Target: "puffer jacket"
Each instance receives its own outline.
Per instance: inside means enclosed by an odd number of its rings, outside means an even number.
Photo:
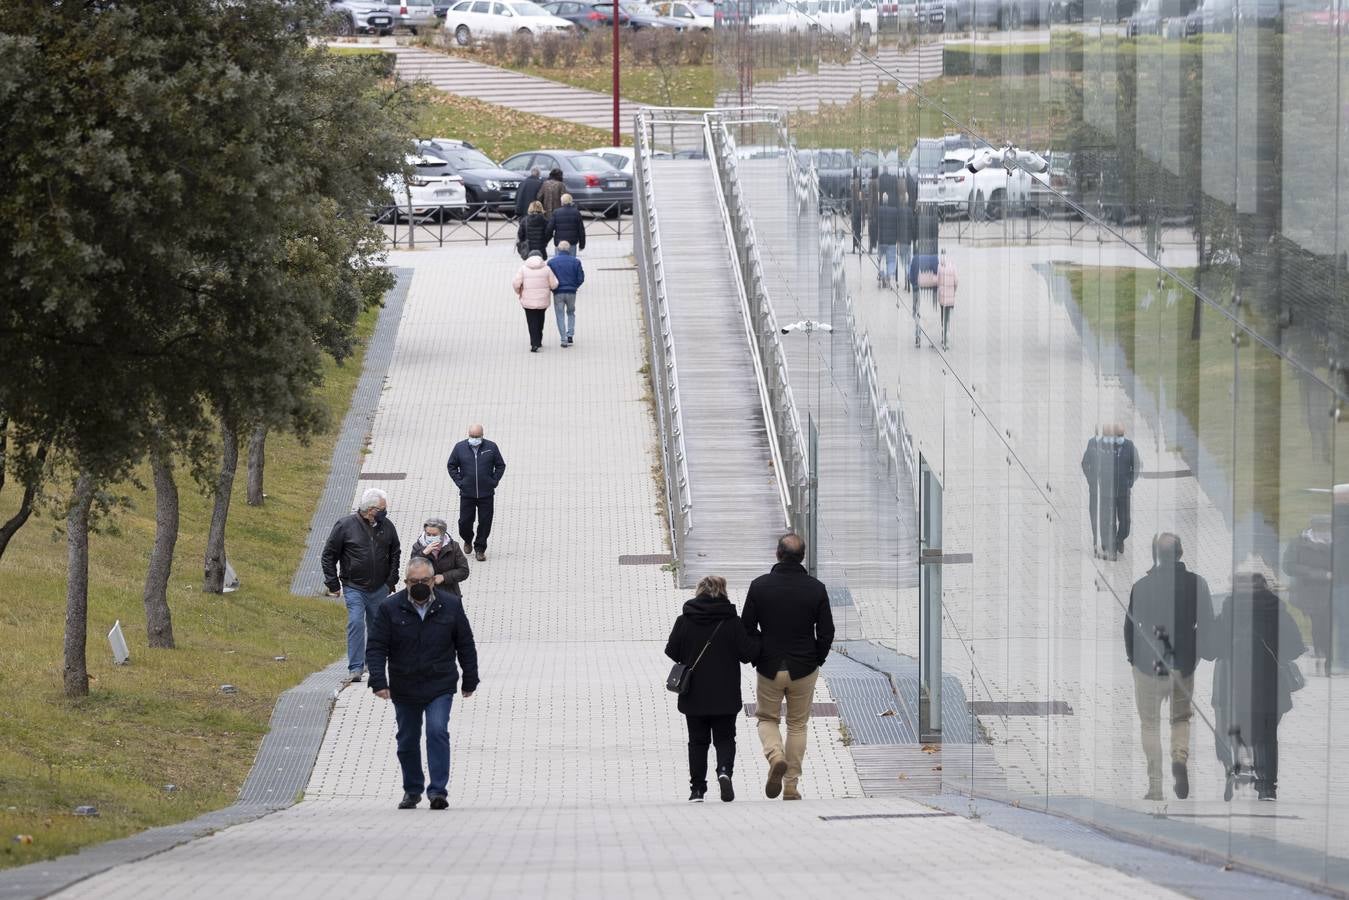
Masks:
[[[521,267],[514,278],[513,285],[522,306],[527,309],[546,309],[551,305],[552,293],[558,286],[558,279],[542,258],[537,256],[531,256]]]
[[[941,307],[953,307],[956,302],[956,297],[959,280],[957,270],[954,264],[943,258],[937,269],[937,298]]]
[[[527,241],[527,251],[540,251],[545,258],[547,257],[547,248],[553,234],[553,228],[551,220],[545,214],[531,214],[520,220],[517,229],[517,241]]]
[[[560,244],[563,240],[571,243],[573,250],[584,250],[586,242],[586,236],[584,222],[580,213],[574,205],[562,205],[552,215],[551,222],[553,234],[553,244]]]

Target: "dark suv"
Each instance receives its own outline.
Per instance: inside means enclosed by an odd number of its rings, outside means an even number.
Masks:
[[[443,160],[453,172],[463,178],[470,213],[477,204],[484,204],[491,211],[514,211],[516,194],[522,178],[519,173],[500,167],[468,142],[443,138],[420,140],[417,147],[424,153]]]

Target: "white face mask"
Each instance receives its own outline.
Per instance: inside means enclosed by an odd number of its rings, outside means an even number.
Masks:
[[[480,437],[471,437],[467,439],[470,446],[477,447],[481,445],[484,439]]]

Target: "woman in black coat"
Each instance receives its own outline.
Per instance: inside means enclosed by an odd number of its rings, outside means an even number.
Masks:
[[[1288,671],[1305,649],[1298,626],[1259,573],[1241,573],[1234,577],[1234,587],[1207,638],[1201,634],[1206,658],[1215,659],[1212,700],[1215,712],[1216,752],[1228,771],[1224,799],[1231,800],[1234,783],[1243,766],[1251,766],[1259,800],[1276,800],[1278,771],[1278,728],[1281,717],[1292,708],[1291,694],[1301,686],[1300,676]]]
[[[676,620],[665,649],[666,655],[676,662],[692,667],[688,690],[679,696],[678,710],[686,716],[689,733],[690,802],[703,802],[707,790],[706,773],[709,746],[716,746],[717,776],[722,800],[728,802],[734,799],[732,780],[734,763],[736,718],[742,709],[740,664],[754,661],[759,651],[758,640],[747,635],[734,606],[727,597],[725,578],[709,576],[699,581],[696,597],[684,604],[682,615]]]
[[[552,222],[545,213],[542,204],[536,200],[530,204],[527,215],[519,221],[517,232],[517,242],[527,242],[525,252],[521,254],[522,258],[528,258],[530,252],[538,250],[545,260],[548,256],[547,247],[553,233]]]
[[[420,557],[429,560],[435,572],[435,587],[441,587],[457,596],[462,596],[459,584],[468,578],[470,572],[466,556],[449,534],[446,522],[438,518],[429,518],[424,524],[422,533],[414,543],[411,550],[410,559]]]

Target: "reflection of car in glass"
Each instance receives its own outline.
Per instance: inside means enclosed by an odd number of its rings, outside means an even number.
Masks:
[[[781,0],[757,0],[752,5],[749,26],[754,30],[788,32],[794,30],[803,30],[802,21],[795,9]]]
[[[1199,7],[1192,11],[1186,18],[1185,35],[1190,36],[1207,33],[1216,33],[1231,32],[1235,26],[1236,18],[1236,8],[1234,0],[1204,0]]]
[[[632,173],[634,149],[629,147],[606,147],[592,148],[584,152],[599,157],[618,169],[627,173]],[[662,150],[653,150],[649,153],[653,159],[671,159],[673,154]]]
[[[608,217],[616,217],[621,211],[631,210],[633,195],[631,176],[618,169],[600,157],[572,150],[540,150],[518,153],[502,162],[502,167],[522,174],[537,166],[544,178],[554,168],[560,169],[567,189],[579,209],[605,212]]]
[[[667,28],[679,31],[684,30],[685,24],[682,20],[658,14],[652,7],[634,0],[619,0],[620,14],[628,20],[629,27],[633,30],[648,28]],[[597,5],[610,16],[612,16],[612,2],[602,2]]]
[[[817,173],[821,203],[825,205],[827,201],[842,201],[847,199],[854,167],[858,162],[850,149],[807,149],[798,151],[798,163],[803,168],[813,163]]]
[[[558,0],[558,2],[545,3],[541,6],[549,14],[568,21],[581,30],[589,30],[593,28],[611,28],[613,24],[613,4],[603,4],[570,0]],[[630,23],[628,17],[620,13],[619,25],[626,28]]]
[[[536,4],[527,0],[460,0],[447,11],[443,28],[453,36],[457,44],[465,47],[481,35],[527,33],[536,37],[549,32],[568,32],[574,29],[570,22],[552,15]]]
[[[502,211],[514,209],[515,195],[521,180],[517,173],[502,168],[470,144],[462,141],[444,138],[434,138],[417,142],[422,154],[436,157],[444,161],[452,171],[463,179],[467,204],[483,204],[492,209]]]
[[[907,174],[911,183],[916,183],[917,189],[916,202],[920,204],[936,204],[939,200],[939,183],[943,161],[946,155],[946,147],[944,138],[919,138],[906,161]]]
[[[652,7],[658,15],[678,19],[687,30],[711,31],[714,27],[717,10],[715,4],[701,0],[675,0],[675,2],[658,2]]]
[[[1067,202],[1081,204],[1072,153],[1060,151],[1048,151],[1042,154],[1048,165],[1048,171],[1042,176],[1033,178],[1030,184],[1029,206],[1044,215],[1072,212]]]
[[[1142,35],[1164,35],[1170,37],[1184,36],[1187,16],[1194,6],[1194,0],[1145,0],[1136,12],[1126,20],[1126,34],[1130,37]]]
[[[398,218],[409,217],[415,221],[440,220],[462,212],[467,205],[463,179],[444,161],[434,156],[418,154],[408,156],[405,161],[411,173],[405,178],[403,173],[393,173],[384,180],[389,196],[388,203],[381,215],[394,211]]]
[[[1283,15],[1283,0],[1236,0],[1236,11],[1237,21],[1240,25],[1248,27],[1271,27],[1278,31],[1282,31]]]

